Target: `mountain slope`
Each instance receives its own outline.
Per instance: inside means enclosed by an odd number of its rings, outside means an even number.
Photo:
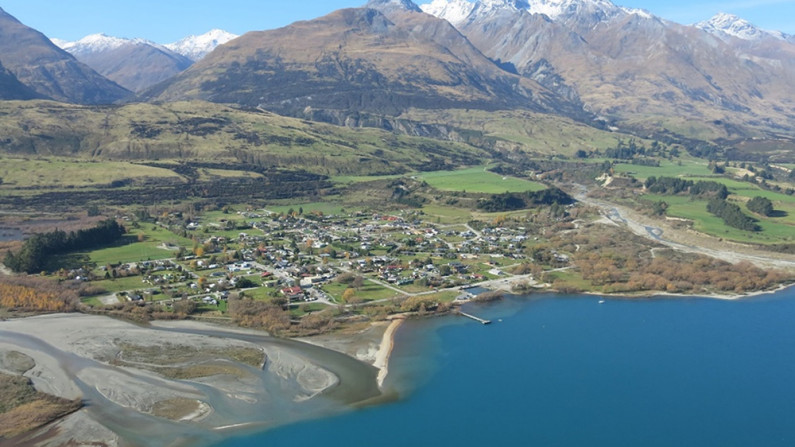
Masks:
[[[39,98],[42,97],[20,82],[13,74],[0,64],[0,100],[25,100]]]
[[[776,47],[751,48],[731,44],[699,29],[662,20],[644,11],[619,7],[606,0],[482,0],[475,3],[466,18],[457,17],[456,27],[488,57],[513,64],[520,74],[531,77],[564,94],[571,89],[592,111],[623,125],[639,126],[646,131],[655,131],[665,128],[694,136],[704,128],[710,128],[711,134],[733,139],[738,132],[745,136],[785,133],[795,135],[790,125],[795,115],[795,92],[789,87],[795,79],[791,54],[783,45],[792,45],[780,40]],[[449,14],[461,2],[457,0],[436,0],[426,11]]]
[[[193,62],[187,58],[153,42],[140,39],[125,39],[107,36],[102,34],[94,34],[86,37],[76,42],[57,42],[59,46],[102,75],[131,91],[139,91],[170,78],[189,67]]]
[[[780,32],[764,30],[755,26],[746,20],[734,15],[723,13],[719,13],[710,19],[695,24],[696,27],[724,39],[730,36],[744,40],[754,41],[755,40],[770,39],[787,40],[792,37]]]
[[[145,92],[144,97],[153,100],[203,99],[218,102],[260,107],[285,114],[323,119],[342,124],[360,112],[394,116],[412,107],[425,108],[467,107],[485,109],[520,107],[534,110],[584,115],[579,106],[556,95],[533,81],[505,71],[488,59],[447,22],[420,12],[418,7],[408,0],[373,1],[363,8],[340,10],[315,20],[300,22],[275,30],[249,33],[219,48],[172,81]]]
[[[221,165],[229,164],[246,167],[280,167],[303,170],[324,174],[393,174],[450,165],[454,166],[478,164],[491,156],[488,152],[463,143],[402,135],[379,129],[354,129],[297,119],[260,111],[247,111],[207,102],[178,102],[159,105],[139,103],[135,104],[89,107],[45,101],[1,101],[0,106],[0,136],[0,156],[32,157],[63,156],[95,160],[115,160],[142,161],[189,160]]]
[[[129,95],[129,91],[105,78],[53,44],[46,36],[22,24],[12,16],[0,9],[0,62],[21,82],[29,87],[40,95],[61,101],[87,104],[115,102]]]
[[[194,62],[202,59],[220,45],[222,45],[238,37],[237,35],[218,29],[214,29],[202,35],[192,35],[173,43],[164,45],[168,49],[189,59]]]

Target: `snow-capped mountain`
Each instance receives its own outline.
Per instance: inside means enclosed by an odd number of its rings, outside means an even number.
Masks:
[[[420,5],[420,7],[424,12],[446,20],[455,26],[459,25],[467,18],[474,8],[475,4],[466,0],[433,0],[431,3]]]
[[[710,26],[718,36],[709,35],[696,28],[660,19],[646,11],[621,7],[607,0],[434,0],[422,7],[425,12],[448,20],[484,54],[505,69],[533,79],[560,95],[573,100],[579,98],[591,112],[619,120],[637,113],[665,116],[676,110],[676,119],[726,121],[754,125],[759,115],[777,126],[790,126],[791,119],[784,110],[790,110],[795,94],[789,86],[795,81],[795,48],[785,36],[760,40],[760,45],[728,36],[743,36],[747,39],[776,34],[762,31],[735,17],[720,16]]]
[[[92,34],[74,42],[69,42],[58,39],[52,39],[53,43],[71,54],[76,58],[109,79],[132,91],[139,91],[171,77],[192,65],[193,61],[188,58],[174,52],[162,45],[143,39],[131,39],[114,37],[103,34]]]
[[[782,40],[791,40],[793,36],[789,36],[783,33],[776,31],[768,31],[757,27],[748,21],[735,15],[724,13],[719,13],[710,19],[705,21],[700,22],[694,25],[698,28],[723,38],[729,36],[749,41],[755,41],[772,38]]]
[[[112,103],[129,96],[131,92],[102,76],[94,70],[57,46],[41,32],[27,26],[0,8],[0,64],[3,68],[0,77],[5,88],[11,88],[12,97],[6,94],[2,96],[20,99],[26,97],[46,98],[59,101],[84,104]]]
[[[476,18],[501,13],[507,10],[520,11],[525,11],[531,14],[545,15],[552,20],[563,22],[575,20],[582,21],[592,24],[628,15],[637,15],[647,18],[654,18],[651,14],[644,10],[618,6],[608,0],[453,0],[433,0],[433,2],[419,6],[424,12],[446,20],[457,26],[468,20],[475,20]]]
[[[618,7],[608,0],[533,0],[529,2],[528,11],[535,14],[544,14],[554,20],[562,19],[576,15],[583,15],[585,14],[603,19],[607,18],[611,18],[626,12],[622,8]]]
[[[175,43],[163,45],[141,38],[132,39],[109,36],[105,34],[92,34],[74,42],[57,39],[50,39],[54,44],[69,53],[107,78],[132,91],[137,92],[163,81],[181,72],[206,55],[218,46],[238,37],[223,30],[215,29],[203,35],[187,37]]]
[[[422,12],[419,6],[411,0],[369,0],[365,7],[378,9],[384,11],[392,10],[396,9],[417,12]]]
[[[162,47],[153,42],[142,39],[131,39],[109,36],[103,33],[99,33],[86,36],[79,40],[72,42],[59,39],[51,39],[53,43],[70,53],[76,56],[114,50],[122,47],[126,45],[135,45],[139,44],[150,45],[154,47]]]
[[[173,43],[164,45],[165,47],[194,61],[197,61],[203,58],[218,46],[226,43],[240,36],[218,29],[214,29],[202,35],[192,35]]]

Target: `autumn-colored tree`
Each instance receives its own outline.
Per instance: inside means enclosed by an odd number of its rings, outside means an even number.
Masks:
[[[78,300],[76,292],[68,289],[58,288],[56,284],[47,280],[30,278],[31,285],[0,282],[0,307],[8,309],[17,310],[51,312],[61,312],[73,310]]]
[[[355,296],[356,290],[350,287],[345,289],[342,295],[342,301],[346,303],[347,303]]]

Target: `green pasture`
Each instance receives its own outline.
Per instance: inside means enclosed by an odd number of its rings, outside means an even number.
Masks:
[[[111,264],[134,262],[149,260],[156,260],[172,258],[176,249],[170,250],[159,247],[165,244],[185,247],[189,250],[192,249],[193,243],[190,239],[180,237],[161,227],[153,227],[148,224],[144,224],[137,228],[133,228],[127,224],[128,233],[117,243],[108,247],[78,254],[87,258],[89,262],[93,263],[99,266]],[[143,241],[139,242],[139,236],[143,237]]]
[[[99,287],[107,291],[107,293],[116,293],[124,291],[129,291],[149,289],[154,287],[150,284],[142,281],[142,276],[130,276],[121,278],[100,280],[91,282],[92,287],[93,286]],[[162,298],[162,294],[157,296]]]
[[[472,219],[472,214],[469,210],[454,207],[435,204],[423,205],[422,209],[426,216],[426,220],[432,221],[433,223],[450,224],[455,224],[466,223]]]
[[[764,218],[754,215],[762,229],[758,232],[753,232],[736,229],[725,224],[722,219],[706,211],[707,200],[694,200],[686,196],[668,196],[647,194],[643,198],[652,202],[664,201],[670,205],[666,215],[692,220],[695,230],[711,235],[741,242],[768,244],[791,242],[795,239],[795,226],[789,223],[793,218],[789,215],[779,218]],[[751,214],[740,204],[746,214]]]
[[[307,214],[319,212],[325,215],[339,215],[359,210],[359,208],[349,206],[345,204],[337,202],[314,202],[310,203],[298,203],[286,205],[273,205],[265,207],[269,211],[277,213],[287,213],[291,208],[294,212],[298,212],[299,208],[303,209],[303,213]]]
[[[547,188],[544,184],[513,177],[506,177],[487,171],[484,166],[452,171],[437,171],[419,174],[417,178],[426,182],[434,188],[445,191],[456,191],[495,194],[510,192],[516,192],[539,191]]]
[[[384,299],[393,298],[399,295],[398,293],[390,289],[374,283],[365,279],[364,285],[355,293],[354,297],[364,301],[372,301]],[[342,296],[348,285],[337,283],[330,283],[322,286],[323,290],[334,298],[337,302],[342,302]]]
[[[707,180],[716,180],[708,166],[707,162],[698,160],[682,160],[676,161],[660,160],[660,167],[636,165],[625,163],[616,164],[614,167],[615,172],[629,174],[642,181],[652,176],[659,177],[693,177],[697,176],[706,177],[711,177]]]

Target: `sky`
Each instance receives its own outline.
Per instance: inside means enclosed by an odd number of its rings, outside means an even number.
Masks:
[[[237,34],[242,34],[248,31],[271,29],[287,25],[298,20],[309,20],[341,8],[362,6],[367,0],[67,0],[0,0],[0,7],[27,25],[39,30],[49,37],[70,40],[77,40],[89,34],[102,33],[118,37],[143,38],[160,43],[170,43],[192,34],[202,34],[216,27]],[[645,9],[663,18],[687,25],[707,19],[719,12],[733,13],[748,20],[761,28],[795,34],[795,0],[613,0],[618,5]],[[418,4],[427,3],[431,0],[417,0]]]

